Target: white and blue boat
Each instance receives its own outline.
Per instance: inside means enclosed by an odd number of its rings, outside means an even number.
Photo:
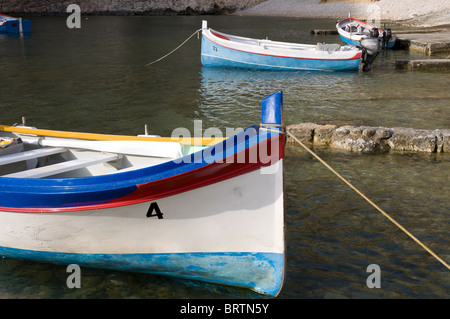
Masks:
[[[204,67],[222,67],[241,68],[265,70],[303,70],[326,71],[358,71],[362,61],[362,50],[353,46],[346,45],[342,46],[338,44],[323,44],[319,43],[316,45],[302,44],[274,41],[266,39],[261,40],[231,35],[216,31],[207,27],[207,21],[203,21],[202,29],[201,60]]]
[[[285,138],[282,117],[282,92],[277,92],[261,100],[261,124],[249,127],[227,138],[207,138],[176,135],[166,138],[147,134],[138,136],[97,134],[48,130],[24,126],[0,126],[3,146],[11,150],[0,155],[0,256],[42,262],[166,275],[186,279],[246,288],[264,295],[276,296],[282,288],[285,270],[285,228],[283,163]]]
[[[16,34],[27,33],[31,32],[31,26],[32,24],[30,20],[8,16],[3,14],[0,14],[0,33],[11,33]]]
[[[392,31],[388,28],[384,30],[366,22],[350,17],[339,21],[336,25],[337,30],[340,37],[343,42],[352,45],[360,47],[364,47],[363,40],[374,38],[378,39],[381,44],[381,48],[392,48],[395,46],[397,38],[395,34],[392,34]]]

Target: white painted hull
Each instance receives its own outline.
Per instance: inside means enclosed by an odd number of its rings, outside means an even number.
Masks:
[[[207,28],[207,23],[204,21],[202,32],[201,61],[204,67],[224,67],[269,70],[303,70],[326,71],[358,71],[361,60],[361,50],[350,46],[342,46],[336,45],[340,48],[331,50],[329,45],[325,50],[319,45],[301,44],[248,38],[226,34]]]
[[[24,150],[0,156],[0,256],[61,264],[159,274],[248,288],[262,294],[276,296],[282,287],[285,263],[283,165],[285,139],[282,129],[282,92],[278,91],[261,101],[261,126],[252,126],[229,137],[209,145],[205,139],[176,142],[171,139],[155,137],[135,137],[43,130],[27,127],[0,126],[3,135],[14,137]]]
[[[276,295],[281,288],[284,270],[284,210],[283,187],[283,158],[273,165],[214,184],[156,200],[164,218],[160,220],[157,216],[147,217],[147,213],[152,202],[102,209],[55,213],[32,213],[0,212],[0,254],[20,258],[68,264],[75,263],[91,267],[106,268],[158,273],[250,288],[262,294]]]

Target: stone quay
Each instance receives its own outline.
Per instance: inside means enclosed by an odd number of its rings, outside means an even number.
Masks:
[[[302,142],[310,145],[325,146],[336,149],[365,153],[400,152],[418,152],[441,153],[450,153],[450,129],[446,129],[426,130],[400,127],[393,128],[360,126],[340,126],[329,124],[322,125],[314,123],[301,123],[287,126],[286,130]],[[289,143],[296,143],[289,135],[287,141]]]

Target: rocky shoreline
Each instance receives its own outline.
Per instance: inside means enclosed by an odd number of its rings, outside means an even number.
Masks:
[[[450,25],[450,2],[446,0],[430,0],[425,2],[418,0],[410,0],[407,6],[397,0],[379,0],[375,1],[363,0],[342,1],[308,0],[142,0],[138,1],[126,0],[72,0],[66,1],[44,0],[31,1],[27,0],[0,0],[0,13],[4,13],[19,16],[42,16],[67,15],[66,9],[69,5],[74,3],[79,5],[83,15],[201,15],[224,14],[285,16],[300,17],[328,17],[347,16],[350,7],[358,18],[365,19],[368,11],[367,7],[374,3],[382,9],[381,18],[399,22],[409,21],[409,25],[430,27],[440,25]],[[450,153],[450,129],[420,130],[409,128],[388,128],[380,127],[321,125],[313,123],[303,123],[288,126],[287,130],[303,142],[315,145],[356,152],[370,153],[385,152],[415,152]],[[292,138],[287,139],[292,142]]]
[[[44,16],[67,15],[66,8],[71,4],[76,4],[80,6],[82,15],[212,15],[235,14],[247,16],[255,15],[266,16],[310,17],[325,18],[342,18],[351,13],[354,18],[367,19],[379,18],[384,21],[390,21],[409,25],[429,27],[450,24],[450,2],[446,0],[408,0],[407,4],[397,0],[137,0],[67,0],[63,1],[49,0],[0,0],[0,13],[21,16]]]
[[[446,26],[450,25],[450,1],[446,0],[426,0],[428,1],[416,0],[401,1],[395,0],[267,0],[244,10],[239,14],[246,15],[269,16],[300,17],[329,18],[340,19],[349,15],[362,20],[378,20],[391,24],[405,25],[417,27],[427,27]]]
[[[404,152],[450,153],[450,129],[424,130],[398,127],[398,128],[373,127],[363,126],[350,126],[322,125],[314,123],[302,123],[298,124],[290,125],[285,129],[302,142],[317,146],[325,146],[330,148],[364,153]],[[295,142],[292,138],[288,137],[287,142]]]
[[[0,12],[13,15],[32,16],[44,16],[67,15],[66,9],[71,4],[76,4],[80,6],[82,15],[210,15],[229,14],[252,7],[264,1],[265,0],[221,0],[217,1],[213,0],[145,0],[138,1],[128,0],[72,0],[66,1],[44,0],[33,1],[21,0],[0,0]]]

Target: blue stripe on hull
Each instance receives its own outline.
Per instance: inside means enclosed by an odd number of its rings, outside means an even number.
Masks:
[[[360,41],[358,41],[352,40],[341,35],[340,36],[341,40],[345,43],[359,47],[361,47],[361,45]],[[391,48],[394,47],[395,43],[395,41],[389,41],[387,44],[387,48]],[[384,41],[383,43],[382,41],[382,46],[383,48],[386,46]]]
[[[395,44],[395,41],[389,41],[387,44],[387,48],[393,48]],[[382,45],[383,49],[385,47],[385,43],[383,42],[382,41]]]
[[[19,32],[19,20],[8,20],[10,21],[6,21],[4,25],[0,27],[0,33],[13,33],[18,34]],[[22,29],[24,33],[28,33],[31,32],[31,21],[29,20],[22,20]]]
[[[332,71],[341,71],[358,70],[360,62],[360,58],[349,60],[318,60],[312,59],[290,58],[273,56],[257,54],[240,51],[220,46],[211,41],[202,35],[201,63],[207,67],[228,67],[267,70],[309,70]]]
[[[77,264],[82,267],[138,272],[163,275],[218,284],[247,288],[262,294],[274,296],[280,291],[283,282],[284,264],[283,254],[271,253],[256,253],[238,252],[222,253],[218,252],[212,253],[178,253],[156,254],[83,254],[24,250],[4,247],[0,247],[0,256],[12,258],[67,265],[72,264]]]
[[[116,174],[110,174],[94,176],[73,178],[61,178],[29,179],[6,177],[0,177],[0,202],[2,207],[11,208],[24,208],[45,209],[99,205],[105,205],[115,200],[136,192],[138,185],[161,181],[169,178],[173,178],[202,169],[213,163],[222,161],[227,157],[234,155],[269,139],[276,134],[258,134],[257,128],[253,126],[241,131],[234,137],[230,137],[231,144],[227,139],[216,145],[212,145],[200,151],[175,160],[144,168]],[[210,177],[204,176],[205,181]]]
[[[340,36],[341,40],[345,43],[356,46],[360,47],[361,45],[360,46],[360,41],[358,41],[352,40],[341,35]]]

